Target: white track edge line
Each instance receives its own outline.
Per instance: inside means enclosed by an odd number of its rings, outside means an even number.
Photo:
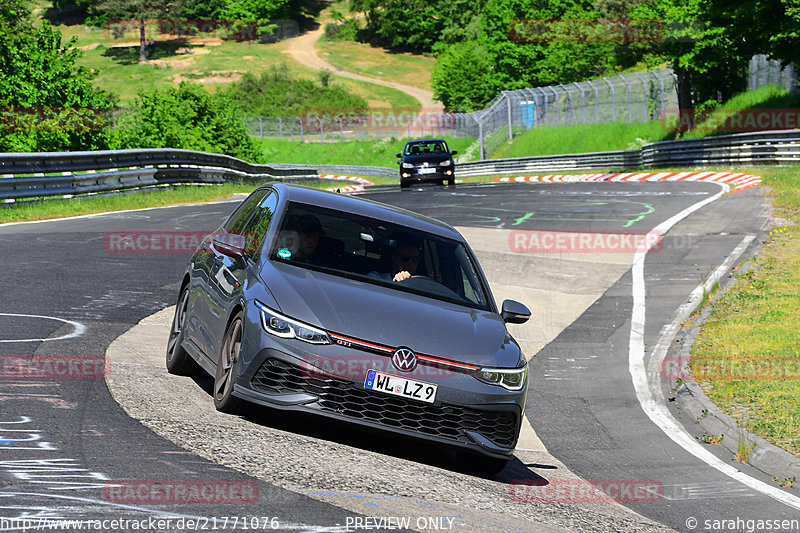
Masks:
[[[646,308],[646,290],[644,278],[644,263],[648,250],[636,251],[632,271],[632,285],[633,307],[631,317],[631,328],[629,346],[629,370],[637,398],[643,410],[650,420],[672,440],[685,450],[713,468],[752,489],[795,509],[800,510],[800,498],[794,496],[754,478],[744,473],[716,457],[691,437],[667,409],[663,401],[659,402],[649,383],[645,363],[644,331]],[[654,236],[663,235],[676,224],[691,214],[724,195],[730,188],[725,184],[713,181],[722,188],[716,195],[696,203],[663,222],[650,231]],[[657,242],[646,239],[645,242]]]

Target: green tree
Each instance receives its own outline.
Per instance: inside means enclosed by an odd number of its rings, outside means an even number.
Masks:
[[[140,62],[147,61],[146,52],[145,25],[147,20],[158,19],[165,19],[180,16],[180,0],[95,0],[89,6],[88,11],[98,21],[107,22],[112,20],[121,21],[133,20],[138,22],[140,41]]]
[[[231,100],[226,94],[210,94],[200,85],[183,82],[177,87],[140,93],[134,107],[119,118],[111,133],[111,142],[114,149],[137,148],[167,148],[190,149],[229,155],[253,162],[259,161],[262,157],[253,139],[247,132],[243,122],[238,118]]]
[[[477,42],[462,42],[451,45],[438,56],[432,75],[432,83],[435,97],[449,110],[455,112],[470,112],[480,108],[493,97],[496,91],[494,87],[492,62],[485,48]]]
[[[598,20],[601,14],[589,0],[552,0],[544,2],[533,0],[486,0],[482,10],[473,20],[478,20],[479,38],[448,47],[439,57],[433,82],[435,92],[442,102],[460,109],[466,101],[471,103],[468,107],[482,107],[501,90],[568,83],[601,76],[627,65],[620,63],[614,52],[616,44],[604,38],[603,29]],[[463,68],[473,77],[479,76],[481,87],[477,90],[466,83],[448,83],[448,79],[464,80]],[[470,66],[470,54],[481,55],[480,64],[487,70],[481,75]]]
[[[274,67],[258,76],[247,73],[237,82],[231,85],[227,92],[237,109],[239,114],[245,116],[295,116],[310,112],[335,113],[362,113],[368,109],[368,104],[362,97],[348,93],[338,85],[332,84],[324,85],[321,78],[319,84],[307,79],[296,79],[290,76],[285,65]]]
[[[30,14],[22,1],[12,1],[0,4],[0,108],[2,112],[0,123],[0,151],[50,151],[103,149],[106,145],[104,112],[114,103],[109,95],[92,87],[92,75],[87,69],[75,66],[81,52],[73,47],[75,40],[62,44],[61,34],[44,21],[37,28],[31,23]]]

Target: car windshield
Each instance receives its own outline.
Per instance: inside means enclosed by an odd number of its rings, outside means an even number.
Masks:
[[[405,155],[441,154],[444,154],[449,152],[447,145],[443,140],[437,140],[433,141],[423,141],[408,143],[405,148]]]
[[[445,301],[485,310],[490,310],[488,293],[476,269],[471,255],[463,243],[436,235],[366,217],[310,205],[290,202],[269,253],[270,260],[410,292]],[[401,271],[406,279],[395,281]]]

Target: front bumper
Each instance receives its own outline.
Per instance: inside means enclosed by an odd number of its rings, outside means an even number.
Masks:
[[[481,382],[469,374],[419,364],[415,370],[407,374],[401,373],[392,367],[390,358],[336,345],[306,345],[300,341],[278,339],[262,331],[260,349],[247,352],[244,343],[233,395],[253,403],[279,409],[311,413],[372,428],[436,442],[444,445],[469,449],[490,457],[503,458],[512,454],[518,440],[526,390],[514,392]],[[432,404],[363,388],[368,368],[438,385],[436,399]]]
[[[454,169],[451,165],[450,167],[427,167],[430,168],[434,168],[437,172],[429,173],[422,173],[422,168],[418,167],[410,169],[400,168],[400,176],[401,182],[406,183],[440,182],[454,179]]]

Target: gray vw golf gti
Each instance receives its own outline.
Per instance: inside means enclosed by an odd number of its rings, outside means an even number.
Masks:
[[[527,385],[527,364],[519,346],[507,331],[506,323],[523,323],[531,314],[523,304],[507,299],[498,310],[472,249],[453,227],[434,219],[372,201],[304,187],[276,184],[255,190],[216,232],[206,237],[189,262],[182,281],[166,354],[167,369],[173,374],[189,374],[199,366],[214,377],[213,397],[216,408],[229,413],[238,409],[243,401],[284,410],[302,411],[452,446],[468,457],[479,453],[488,470],[501,469],[514,449],[519,435]]]

